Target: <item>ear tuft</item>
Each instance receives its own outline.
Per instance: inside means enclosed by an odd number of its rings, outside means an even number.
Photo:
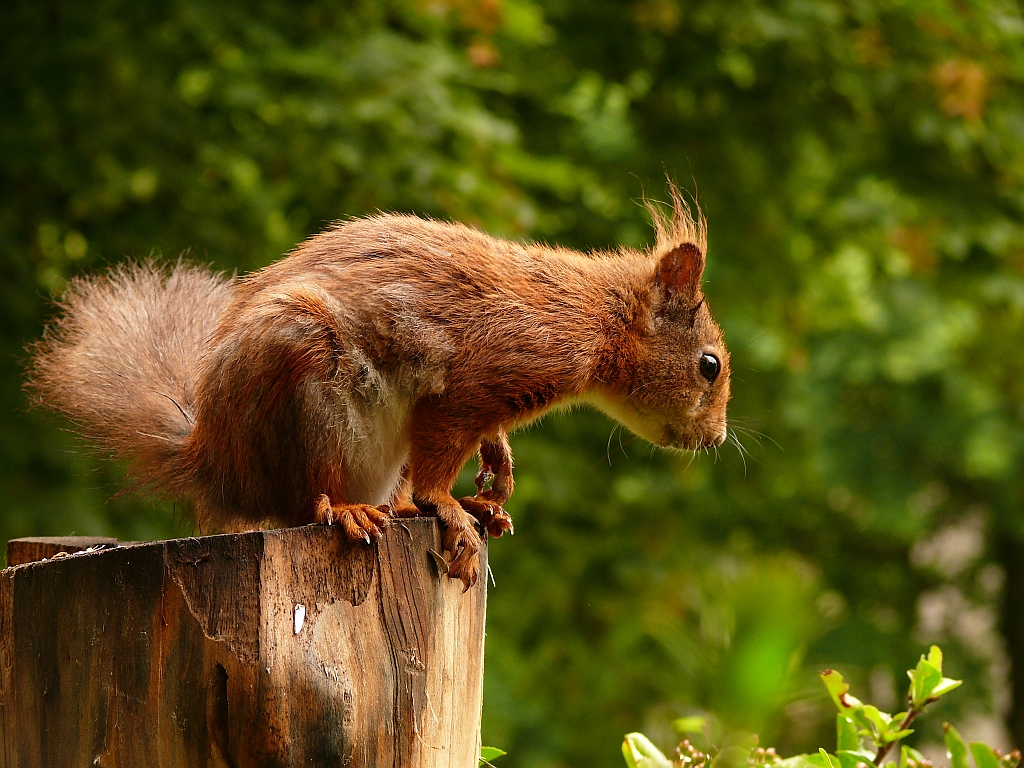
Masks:
[[[674,247],[661,257],[658,270],[658,282],[665,292],[668,300],[678,299],[688,303],[696,303],[705,263],[704,253],[694,244],[687,242]]]

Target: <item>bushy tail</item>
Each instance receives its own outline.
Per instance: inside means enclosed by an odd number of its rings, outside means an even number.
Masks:
[[[165,268],[150,263],[117,267],[103,276],[74,279],[59,301],[61,312],[34,348],[26,387],[36,402],[67,415],[87,439],[119,457],[130,459],[136,481],[178,492],[185,473],[184,450],[191,428],[197,369],[203,349],[233,291],[233,280],[201,267],[181,263]]]

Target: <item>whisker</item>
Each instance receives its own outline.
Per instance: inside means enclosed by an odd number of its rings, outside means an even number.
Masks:
[[[622,429],[621,424],[618,433],[618,439],[620,450],[624,457],[628,459],[628,456],[625,451],[622,441]]]
[[[732,429],[730,437],[739,447],[742,450],[746,453],[749,453],[748,449],[742,443],[740,439],[739,433]]]
[[[765,423],[768,419],[756,419],[738,418],[734,415],[730,415],[729,420],[733,423],[747,426],[755,424],[760,424]]]
[[[744,469],[744,478],[747,478],[748,469],[745,456],[743,450],[737,447],[737,451]]]
[[[746,431],[765,437],[769,436],[767,434],[758,430],[753,428],[753,425],[758,425],[766,422],[763,420],[756,420],[756,421],[732,418],[728,419],[731,425],[741,427]]]
[[[739,440],[734,431],[727,430],[727,440],[732,444],[736,446],[739,455],[740,455],[744,470],[744,479],[747,475],[747,464],[745,455],[746,449]]]
[[[743,422],[739,422],[731,419],[730,423],[735,426],[749,432],[753,434],[763,435],[766,434],[749,426]]]
[[[742,426],[734,425],[733,429],[737,430],[749,436],[753,439],[760,445],[760,438],[767,440],[776,446],[781,451],[785,452],[785,449],[773,438],[768,434]]]
[[[759,435],[751,432],[741,427],[732,427],[731,429],[737,434],[743,434],[751,439],[759,446],[761,446],[761,441]]]

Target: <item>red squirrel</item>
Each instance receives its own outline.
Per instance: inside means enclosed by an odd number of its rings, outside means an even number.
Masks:
[[[460,224],[389,213],[340,223],[305,241],[280,261],[239,279],[187,264],[119,266],[104,276],[74,278],[60,301],[61,312],[35,347],[27,385],[35,400],[70,417],[84,436],[117,456],[129,458],[137,481],[187,500],[198,526],[237,530],[267,525],[340,524],[351,539],[371,541],[396,517],[436,513],[443,525],[448,573],[469,588],[477,579],[481,533],[499,536],[512,525],[503,507],[513,491],[513,466],[507,433],[557,407],[579,402],[594,405],[655,445],[694,451],[724,442],[730,385],[729,355],[700,287],[706,248],[706,220],[693,218],[674,186],[671,214],[650,206],[657,235],[653,249],[589,253],[502,240]],[[475,453],[481,457],[476,496],[457,500],[450,494],[458,472]]]

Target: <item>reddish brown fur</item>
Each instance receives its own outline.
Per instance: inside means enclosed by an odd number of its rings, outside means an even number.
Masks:
[[[39,346],[30,384],[41,400],[78,420],[85,433],[116,452],[135,456],[142,477],[192,500],[198,522],[226,528],[336,520],[354,536],[375,532],[383,524],[368,517],[367,505],[397,504],[407,514],[409,485],[417,509],[438,513],[447,527],[446,548],[453,558],[450,573],[471,584],[476,575],[479,539],[474,516],[495,534],[512,527],[501,508],[512,491],[512,462],[505,434],[555,406],[583,400],[602,408],[656,444],[692,450],[722,443],[729,390],[728,353],[700,290],[705,244],[703,220],[693,221],[676,193],[672,216],[654,216],[659,241],[653,250],[590,254],[495,239],[465,226],[387,214],[340,224],[302,244],[288,257],[233,284],[181,265],[169,271],[140,267],[73,284],[65,314]],[[172,373],[138,355],[160,322],[158,283],[169,286],[191,275],[191,295],[176,296],[173,316],[202,312]],[[449,492],[462,465],[479,450],[492,487],[460,505]],[[97,399],[89,371],[118,368],[127,407],[112,407],[110,396]],[[95,318],[123,306],[150,318],[150,324],[102,325]],[[720,359],[721,372],[713,384],[700,375],[699,358],[705,351]],[[127,417],[154,432],[148,438]]]

